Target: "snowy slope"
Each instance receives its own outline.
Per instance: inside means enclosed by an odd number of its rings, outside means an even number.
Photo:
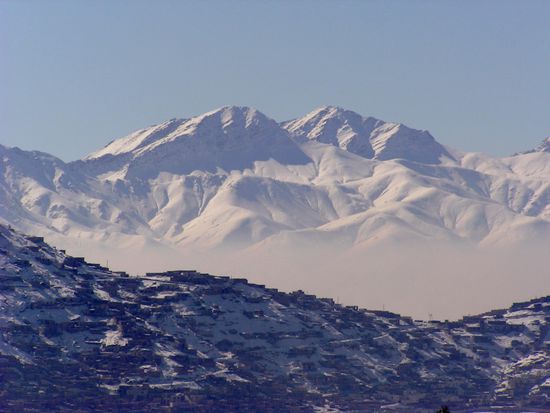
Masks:
[[[126,213],[114,204],[119,195],[114,194],[111,186],[84,174],[80,170],[52,156],[38,152],[29,152],[18,149],[0,146],[0,172],[2,176],[0,183],[0,216],[6,221],[16,226],[33,229],[37,233],[65,234],[70,237],[87,236],[102,238],[106,235],[100,232],[109,231],[118,234],[151,234],[149,230],[140,217]]]
[[[289,231],[305,231],[325,237],[327,231],[344,237],[351,246],[374,239],[411,238],[457,239],[480,244],[513,243],[548,231],[549,162],[546,153],[525,154],[506,159],[492,159],[479,154],[465,154],[458,161],[425,131],[417,131],[398,124],[390,124],[333,107],[322,108],[294,121],[284,123],[283,128],[253,108],[228,107],[186,120],[173,120],[135,133],[115,141],[81,161],[66,165],[52,157],[41,159],[35,154],[3,148],[4,219],[15,224],[19,215],[29,220],[29,230],[35,221],[51,226],[61,234],[113,226],[111,233],[141,234],[176,245],[230,246],[233,239],[240,246],[253,244]],[[75,182],[71,188],[58,179]],[[87,202],[74,193],[90,198]]]
[[[548,137],[541,142],[541,144],[534,149],[530,151],[525,152],[523,153],[542,152],[550,152],[550,137]]]
[[[219,169],[227,171],[244,169],[252,166],[254,162],[273,159],[283,164],[303,164],[309,161],[299,148],[276,122],[254,109],[243,107],[225,107],[188,120],[175,120],[137,132],[119,140],[114,141],[101,150],[86,157],[82,165],[84,169],[95,174],[113,172],[112,178],[154,178],[161,172],[181,175],[190,173],[196,170],[215,172]]]
[[[415,130],[398,123],[388,123],[371,117],[365,118],[354,112],[335,107],[328,106],[316,110],[303,117],[283,124],[284,128],[299,138],[312,140],[327,144],[334,145],[363,157],[384,160],[403,158],[412,161],[431,164],[439,164],[443,158],[453,159],[452,155],[426,131]]]
[[[71,256],[49,246],[41,238],[24,236],[0,225],[0,405],[7,411],[166,411],[170,408],[181,411],[248,411],[310,411],[327,406],[345,411],[433,412],[442,402],[450,405],[453,411],[467,407],[498,405],[532,407],[548,406],[550,395],[548,362],[550,297],[515,304],[508,310],[498,310],[454,322],[418,321],[394,313],[346,307],[299,291],[289,294],[239,279],[212,276],[191,271],[175,271],[131,277]]]

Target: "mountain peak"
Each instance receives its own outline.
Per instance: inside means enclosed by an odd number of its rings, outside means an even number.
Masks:
[[[343,122],[348,122],[355,123],[359,121],[364,118],[359,114],[353,111],[337,106],[332,106],[322,106],[310,112],[303,117],[298,119],[294,121],[287,122],[288,124],[301,121],[293,125],[295,128],[308,122],[315,121],[322,121],[326,122],[332,119],[339,119]],[[374,119],[372,118],[366,118],[369,119]]]
[[[311,140],[339,147],[367,158],[374,158],[374,152],[367,138],[380,121],[373,118],[365,118],[355,112],[351,111],[335,106],[323,106],[307,114],[304,117],[282,124],[288,131],[295,136],[307,140]]]
[[[175,119],[136,132],[112,142],[101,150],[84,158],[85,168],[94,175],[102,175],[109,172],[120,171],[115,176],[136,176],[141,178],[155,176],[161,171],[175,173],[189,173],[194,170],[215,171],[219,168],[227,171],[245,169],[253,165],[255,161],[274,159],[282,163],[303,164],[310,161],[288,134],[277,122],[254,108],[241,106],[225,106],[189,119]]]
[[[203,115],[208,115],[219,114],[230,117],[237,116],[251,116],[260,115],[266,117],[265,115],[255,108],[248,106],[230,105],[226,105],[207,112]],[[203,116],[202,114],[198,116]]]
[[[225,106],[190,119],[190,125],[196,126],[221,127],[222,129],[263,127],[274,128],[278,128],[278,123],[255,108],[244,106]]]
[[[536,148],[522,152],[518,152],[513,155],[521,155],[535,153],[550,153],[550,137],[546,137]]]
[[[364,117],[355,112],[334,106],[323,106],[298,119],[282,124],[292,135],[305,140],[311,140],[335,146],[369,159],[389,160],[398,158],[418,162],[437,164],[441,162],[440,158],[444,156],[452,159],[451,155],[426,131],[413,129],[401,124],[385,122],[372,117]]]
[[[547,137],[547,138],[543,140],[541,144],[533,151],[537,152],[549,152],[550,154],[550,137]]]
[[[350,113],[357,114],[354,112],[346,109],[339,106],[328,105],[324,105],[315,109],[312,111],[307,115],[305,116],[311,115],[334,116],[341,115],[345,113]]]
[[[194,117],[185,119],[174,118],[159,124],[141,129],[126,136],[112,141],[101,149],[85,157],[85,161],[101,158],[107,156],[115,156],[136,153],[161,144],[167,138],[174,138],[192,133],[199,128],[207,129],[220,128],[224,130],[231,129],[248,128],[261,125],[268,127],[278,127],[276,122],[266,116],[255,108],[239,106],[225,106]]]

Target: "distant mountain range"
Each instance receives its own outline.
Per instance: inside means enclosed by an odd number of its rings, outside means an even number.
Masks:
[[[550,149],[548,140],[532,152],[500,159],[472,153],[460,153],[445,148],[427,132],[362,116],[336,107],[324,107],[293,121],[278,123],[254,109],[243,107],[227,107],[190,119],[176,119],[135,132],[76,162],[66,163],[48,154],[0,147],[0,215],[6,222],[30,232],[66,239],[88,238],[102,243],[141,240],[164,243],[177,248],[188,246],[241,248],[259,244],[293,243],[307,239],[318,241],[339,239],[348,246],[366,246],[388,240],[449,239],[484,245],[519,242],[550,234]]]
[[[192,271],[175,271],[131,277],[52,248],[39,237],[22,235],[0,224],[0,410],[7,412],[36,411],[82,412],[93,411],[142,412],[179,411],[208,412],[344,412],[358,411],[434,413],[441,404],[448,404],[452,412],[469,411],[546,412],[550,402],[550,297],[543,297],[454,322],[418,321],[386,311],[365,310],[338,305],[331,299],[318,298],[300,291],[289,294],[239,279],[202,274]]]
[[[226,107],[188,119],[175,119],[134,132],[77,161],[66,163],[48,154],[0,146],[0,217],[4,222],[28,233],[45,236],[47,240],[72,252],[137,273],[153,266],[128,257],[129,250],[146,257],[159,268],[159,261],[182,254],[246,252],[251,255],[305,249],[320,251],[316,261],[322,263],[328,252],[352,252],[358,257],[373,249],[398,245],[449,244],[479,248],[550,243],[550,148],[548,139],[533,151],[499,159],[478,153],[465,153],[442,146],[428,131],[413,129],[398,123],[389,123],[336,107],[323,107],[297,119],[280,123],[249,107]]]

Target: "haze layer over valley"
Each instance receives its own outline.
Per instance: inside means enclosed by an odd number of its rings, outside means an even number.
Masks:
[[[429,132],[367,117],[336,107],[323,107],[297,119],[280,123],[248,107],[226,107],[189,119],[175,119],[134,132],[77,161],[67,164],[51,155],[0,146],[0,218],[22,231],[42,236],[55,245],[114,268],[135,273],[176,268],[195,268],[204,272],[227,273],[288,290],[301,289],[365,307],[389,309],[418,317],[456,318],[467,313],[475,313],[550,293],[546,255],[550,241],[550,156],[548,140],[532,151],[504,158],[456,151],[439,144]]]

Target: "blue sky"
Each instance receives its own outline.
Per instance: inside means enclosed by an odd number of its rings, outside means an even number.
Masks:
[[[337,105],[386,120],[403,122],[412,127],[430,130],[440,142],[463,150],[505,155],[535,146],[550,133],[550,1],[322,1],[122,1],[0,0],[0,144],[49,152],[66,160],[74,160],[129,132],[174,117],[188,117],[228,104],[254,106],[279,121],[300,116],[317,107],[328,104]]]

